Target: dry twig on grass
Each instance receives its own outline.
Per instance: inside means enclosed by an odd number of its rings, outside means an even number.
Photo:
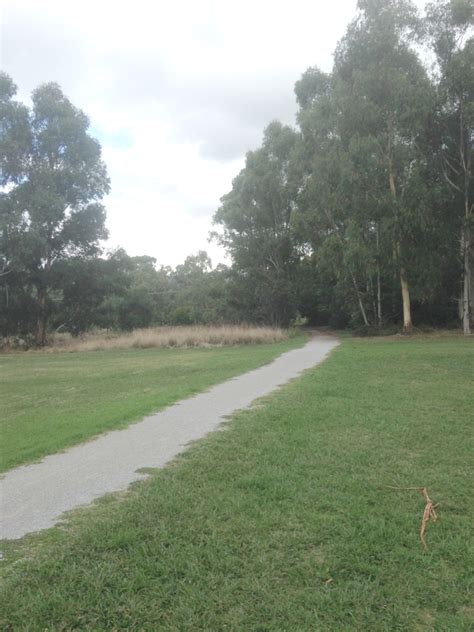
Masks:
[[[426,543],[425,534],[426,528],[429,521],[436,522],[437,520],[437,514],[435,510],[438,504],[434,505],[428,495],[427,488],[423,487],[420,491],[424,498],[426,503],[425,509],[423,515],[422,521],[420,529],[420,539],[426,550],[428,548]]]
[[[420,540],[425,549],[428,549],[425,536],[426,529],[429,521],[436,522],[438,517],[436,511],[439,504],[434,504],[432,500],[429,497],[427,487],[399,487],[387,486],[388,488],[401,491],[408,490],[415,490],[420,492],[426,502],[425,507],[420,528]]]

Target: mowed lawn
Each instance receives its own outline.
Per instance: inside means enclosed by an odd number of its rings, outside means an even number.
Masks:
[[[443,340],[347,340],[333,353],[327,362],[286,386],[252,410],[237,414],[227,427],[195,445],[169,467],[153,473],[148,481],[135,484],[131,491],[74,513],[68,525],[4,546],[2,627],[13,630],[202,630],[315,631],[472,630],[474,624],[471,531],[473,522],[472,469],[474,341],[447,338]],[[425,502],[417,491],[393,490],[388,487],[426,486],[432,499],[438,503],[439,520],[427,529],[428,551],[423,550],[418,535]]]
[[[225,380],[266,363],[285,351],[305,343],[305,337],[300,335],[280,343],[215,348],[114,350],[71,353],[21,353],[0,355],[0,444],[0,472],[75,444],[107,430],[122,427],[146,415]]]

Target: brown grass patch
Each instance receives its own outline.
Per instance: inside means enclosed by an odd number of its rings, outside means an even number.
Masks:
[[[79,339],[63,334],[56,335],[45,351],[64,351],[71,352],[105,350],[109,349],[195,347],[209,347],[230,346],[246,344],[265,344],[279,342],[288,338],[288,333],[279,328],[236,325],[225,325],[221,326],[191,326],[159,327],[143,329],[139,329],[129,333],[111,333],[101,332],[88,334]]]

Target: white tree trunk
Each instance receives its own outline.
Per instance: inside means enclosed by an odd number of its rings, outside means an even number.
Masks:
[[[409,287],[408,282],[404,268],[402,267],[400,270],[400,279],[402,295],[403,307],[403,331],[406,333],[410,333],[412,329],[411,309]]]
[[[463,232],[462,246],[463,248],[463,283],[462,306],[462,315],[463,331],[465,335],[471,335],[471,270],[470,251],[471,247],[470,240],[470,233],[468,228],[465,228]]]

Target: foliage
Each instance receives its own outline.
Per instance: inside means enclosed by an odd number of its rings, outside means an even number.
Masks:
[[[291,225],[295,202],[297,182],[291,168],[291,156],[297,140],[296,132],[274,121],[265,130],[262,149],[247,154],[246,166],[234,180],[232,191],[222,198],[222,203],[213,220],[224,228],[219,240],[229,251],[232,257],[235,283],[242,298],[242,311],[248,320],[287,325],[295,316],[294,274],[296,261]]]
[[[1,115],[2,179],[3,186],[8,185],[1,195],[1,248],[4,272],[23,276],[23,283],[34,291],[37,317],[36,340],[38,345],[45,345],[47,321],[52,311],[50,292],[57,265],[73,257],[87,258],[98,253],[98,239],[105,238],[105,212],[99,200],[110,190],[105,167],[101,160],[100,145],[87,133],[89,122],[85,114],[73,106],[56,84],[46,84],[33,91],[31,112],[13,99],[16,88],[8,77],[2,73],[0,80]]]

